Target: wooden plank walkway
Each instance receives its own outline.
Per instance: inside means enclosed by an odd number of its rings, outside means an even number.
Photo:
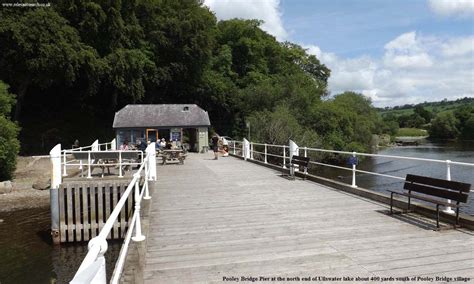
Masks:
[[[211,155],[189,155],[184,165],[168,165],[158,168],[158,179],[151,207],[144,275],[145,283],[229,283],[233,276],[241,282],[279,283],[278,276],[286,282],[301,282],[308,277],[431,277],[437,282],[435,277],[467,277],[474,281],[474,235],[473,231],[451,230],[437,232],[396,217],[386,215],[386,206],[307,181],[290,181],[281,177],[276,171],[231,157],[220,158],[216,161],[211,160]],[[395,278],[388,282],[398,283],[421,282]],[[325,283],[341,283],[343,279],[326,279]],[[357,283],[380,283],[369,278]]]

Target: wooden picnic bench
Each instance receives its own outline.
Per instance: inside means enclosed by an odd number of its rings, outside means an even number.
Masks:
[[[295,170],[296,168],[303,169],[305,174],[307,173],[307,169],[309,165],[310,158],[308,157],[293,155],[290,160],[289,166],[290,168],[290,173],[289,178],[293,179],[294,181],[295,177]]]
[[[169,161],[178,161],[180,165],[181,164],[184,164],[184,161],[187,155],[187,154],[184,150],[180,149],[169,149],[165,150],[162,150],[161,152],[162,160],[162,164],[164,165]]]
[[[390,214],[393,214],[393,198],[394,194],[408,197],[408,206],[406,212],[410,212],[410,204],[412,198],[435,204],[436,206],[436,215],[437,229],[439,229],[439,207],[442,206],[452,207],[456,209],[456,220],[455,227],[459,225],[459,210],[463,205],[459,203],[466,203],[467,201],[471,185],[455,181],[451,181],[409,174],[407,174],[402,192],[396,191],[391,191],[390,210]],[[448,199],[454,202],[456,203],[449,203]]]
[[[72,152],[74,159],[78,160],[87,161],[91,160],[91,171],[96,167],[100,167],[102,170],[102,177],[104,177],[105,167],[110,176],[110,167],[116,167],[118,162],[120,159],[124,162],[130,162],[130,161],[134,162],[140,160],[140,152],[130,152],[126,151],[122,152],[113,151],[109,152],[105,151],[97,152],[87,152],[85,151],[81,152]]]

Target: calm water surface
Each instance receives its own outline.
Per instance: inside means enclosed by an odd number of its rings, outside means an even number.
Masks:
[[[422,145],[418,146],[396,147],[382,149],[378,151],[378,154],[413,157],[443,160],[448,160],[460,162],[474,163],[474,141],[459,143],[440,143],[424,141]],[[359,169],[384,174],[396,176],[404,178],[408,173],[446,179],[447,170],[446,164],[377,157],[370,157],[362,161],[358,167]],[[357,173],[357,185],[364,188],[384,192],[388,190],[400,190],[403,186],[403,181],[389,178]],[[472,189],[474,189],[474,167],[470,167],[455,165],[451,165],[451,179],[472,184]],[[316,174],[330,178],[340,180],[344,182],[351,183],[352,175],[350,171],[317,167]],[[469,198],[467,206],[461,209],[461,211],[470,215],[474,215],[474,192],[471,192]]]
[[[87,243],[68,245],[54,246],[51,241],[50,232],[50,215],[49,208],[45,208],[22,210],[0,214],[0,238],[0,284],[15,283],[67,283],[72,279],[82,260],[87,252]],[[109,247],[106,255],[107,265],[106,263],[108,279],[109,279],[120,249],[121,243],[117,242],[109,243]]]

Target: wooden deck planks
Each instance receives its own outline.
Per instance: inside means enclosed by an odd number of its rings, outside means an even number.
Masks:
[[[436,232],[385,214],[386,206],[307,181],[288,181],[273,170],[230,157],[214,161],[205,155],[189,155],[185,165],[176,166],[168,165],[158,168],[159,175],[151,208],[144,276],[145,283],[222,283],[222,276],[301,276],[314,275],[339,276],[401,276],[432,275],[469,276],[474,278],[474,258],[474,238],[472,233],[453,230]]]

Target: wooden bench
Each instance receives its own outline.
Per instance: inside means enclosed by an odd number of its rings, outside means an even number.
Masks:
[[[124,162],[130,162],[130,161],[134,162],[139,160],[140,156],[140,152],[118,152],[114,151],[112,152],[103,151],[99,152],[90,152],[91,170],[95,167],[100,167],[102,170],[102,177],[104,177],[105,168],[107,168],[108,173],[110,176],[110,167],[116,167],[118,162],[120,159]],[[77,160],[88,161],[89,159],[89,152],[85,151],[81,152],[72,152],[73,157]],[[126,168],[129,165],[125,165]]]
[[[162,164],[164,165],[169,161],[178,161],[180,165],[181,164],[184,164],[184,161],[187,156],[187,152],[181,149],[177,149],[175,150],[162,150],[161,152],[162,160]]]
[[[295,169],[298,168],[303,168],[305,174],[307,173],[307,169],[309,165],[310,158],[308,157],[293,155],[290,160],[289,166],[290,168],[290,173],[289,177],[294,180],[295,178]]]
[[[459,223],[459,208],[463,206],[459,203],[466,203],[467,201],[471,185],[469,184],[459,182],[408,174],[406,177],[403,189],[403,192],[391,191],[390,210],[390,214],[393,214],[393,197],[395,194],[408,197],[408,207],[406,212],[410,212],[410,203],[412,198],[435,204],[436,206],[436,217],[437,227],[439,230],[439,206],[449,206],[456,209],[456,219],[455,228]],[[454,203],[448,203],[448,199]]]

